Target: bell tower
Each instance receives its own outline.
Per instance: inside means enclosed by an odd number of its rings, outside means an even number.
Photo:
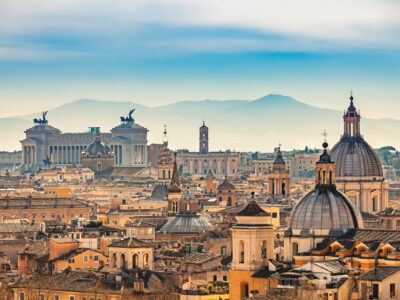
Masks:
[[[208,128],[205,124],[205,122],[203,119],[203,125],[200,127],[199,132],[200,133],[199,140],[199,152],[202,154],[207,154],[209,150],[209,143],[208,132]]]
[[[269,170],[268,175],[268,190],[269,198],[275,200],[280,200],[289,197],[290,193],[290,184],[291,176],[290,171],[282,157],[282,153],[279,146],[278,149],[275,160],[274,160],[272,169]]]
[[[351,92],[350,101],[350,105],[347,110],[344,114],[344,137],[360,137],[360,115],[357,111],[353,103],[353,99],[354,99],[352,94]]]
[[[171,181],[174,166],[173,162],[173,158],[168,147],[167,130],[165,124],[164,129],[163,147],[162,145],[161,153],[158,159],[158,180],[160,183],[167,184]]]
[[[249,297],[252,290],[265,291],[265,286],[261,286],[254,279],[252,275],[261,269],[268,268],[270,259],[274,259],[274,229],[271,223],[271,215],[265,212],[255,201],[253,192],[251,198],[243,209],[235,215],[236,223],[232,227],[232,258],[231,269],[229,273],[229,289],[230,295],[229,299],[237,300]]]
[[[329,144],[325,141],[322,146],[323,146],[324,150],[316,164],[316,185],[334,185],[335,183],[335,163],[332,161],[330,156],[327,150]]]
[[[176,158],[175,158],[173,167],[173,171],[169,189],[168,190],[168,215],[170,216],[174,216],[178,214],[179,214],[179,210],[182,193],[181,186],[179,179],[176,161]]]

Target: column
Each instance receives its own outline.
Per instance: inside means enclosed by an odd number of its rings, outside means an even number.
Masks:
[[[119,165],[122,165],[122,145],[119,145],[119,149],[120,153],[119,158]]]

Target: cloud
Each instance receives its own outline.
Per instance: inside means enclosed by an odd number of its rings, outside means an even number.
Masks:
[[[124,47],[128,42],[143,48],[159,45],[168,49],[192,51],[218,51],[286,50],[299,51],[316,49],[373,48],[399,49],[400,15],[400,1],[388,0],[373,1],[369,0],[326,0],[250,0],[246,1],[230,0],[211,1],[207,0],[117,0],[113,1],[105,0],[13,0],[0,3],[0,47],[5,47],[4,41],[20,42],[21,39],[51,36],[62,36],[78,37],[91,43],[95,47],[99,45],[110,47]],[[164,28],[161,33],[152,31],[152,35],[145,38],[140,34],[148,27]],[[224,30],[238,31],[232,36],[228,37],[215,36],[215,32]],[[15,52],[15,56],[30,56],[22,50]],[[41,45],[53,42],[44,40],[34,41]],[[256,37],[247,37],[243,32],[259,35]],[[204,36],[196,36],[200,29]],[[278,41],[275,36],[281,37]]]

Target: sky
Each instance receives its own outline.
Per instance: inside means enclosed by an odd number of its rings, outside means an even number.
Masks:
[[[271,93],[286,95],[315,106],[342,110],[346,106],[351,88],[364,117],[373,118],[400,118],[400,1],[396,0],[325,0],[221,0],[217,1],[199,0],[27,0],[0,1],[0,117],[22,115],[51,108],[82,98],[121,101],[131,101],[152,107],[184,100],[200,100],[255,99]]]

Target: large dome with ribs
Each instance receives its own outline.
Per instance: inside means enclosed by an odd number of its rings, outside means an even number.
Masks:
[[[344,194],[337,190],[333,185],[332,187],[317,187],[312,191],[305,195],[297,204],[292,211],[289,221],[288,227],[294,229],[342,229],[363,228],[363,222],[361,214],[358,209],[354,206],[353,202],[347,198]]]
[[[344,132],[340,140],[332,149],[330,153],[332,159],[336,164],[336,177],[338,181],[347,179],[344,177],[370,177],[369,180],[383,180],[383,173],[381,164],[377,154],[374,150],[363,138],[361,134],[360,125],[361,117],[359,111],[355,108],[352,94],[350,100],[350,104],[343,117],[344,121]]]
[[[360,136],[351,137],[343,136],[337,144],[331,149],[331,158],[336,164],[336,176],[339,180],[342,177],[382,177],[383,175],[382,166],[377,154],[371,146]]]

